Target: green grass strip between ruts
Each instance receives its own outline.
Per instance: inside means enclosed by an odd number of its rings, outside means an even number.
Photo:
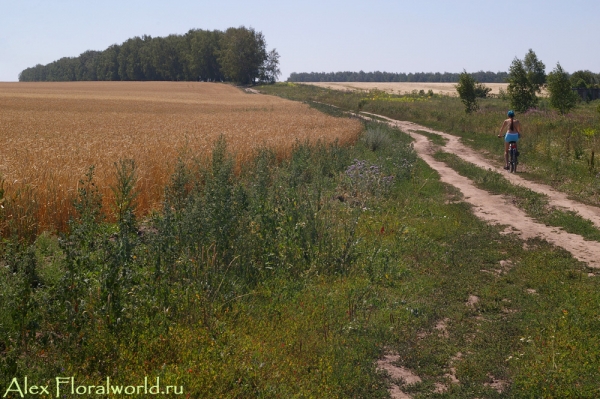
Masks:
[[[530,217],[548,225],[562,228],[567,232],[580,235],[586,239],[600,241],[600,231],[591,222],[572,211],[564,211],[549,205],[547,196],[521,186],[513,185],[499,173],[481,168],[462,160],[454,154],[438,151],[433,158],[442,161],[462,175],[472,180],[478,187],[494,194],[510,196],[516,207],[522,208]]]

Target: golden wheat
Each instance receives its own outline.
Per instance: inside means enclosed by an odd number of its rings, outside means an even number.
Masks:
[[[296,140],[350,142],[356,139],[361,126],[357,121],[330,117],[299,103],[269,96],[249,94],[226,84],[178,82],[70,82],[66,83],[0,83],[0,175],[5,181],[6,196],[19,206],[11,208],[4,218],[15,220],[32,216],[40,228],[63,229],[71,211],[70,204],[77,190],[77,185],[91,165],[95,165],[97,182],[106,200],[110,201],[115,169],[114,164],[120,159],[133,158],[138,166],[138,208],[143,214],[159,203],[178,155],[184,151],[192,156],[208,155],[217,136],[224,135],[239,164],[246,162],[258,146],[273,147],[281,158],[287,154]]]

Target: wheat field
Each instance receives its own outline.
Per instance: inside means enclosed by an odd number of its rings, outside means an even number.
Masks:
[[[77,186],[91,165],[95,166],[96,181],[105,197],[106,206],[112,199],[110,187],[115,180],[115,163],[122,159],[134,159],[137,167],[138,210],[144,214],[158,205],[178,157],[194,158],[208,156],[216,139],[222,134],[226,138],[229,150],[235,154],[238,166],[249,160],[257,147],[266,146],[275,149],[279,157],[286,157],[295,141],[338,140],[342,144],[354,141],[362,127],[358,121],[327,116],[303,104],[265,95],[250,94],[227,84],[197,82],[70,82],[66,83],[0,83],[0,179],[4,180],[5,199],[2,217],[7,221],[36,225],[36,229],[62,230],[72,211],[71,204],[77,190]]]

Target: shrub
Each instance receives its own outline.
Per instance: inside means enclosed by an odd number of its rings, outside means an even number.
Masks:
[[[475,94],[476,98],[486,98],[491,91],[492,89],[478,82],[475,86]]]
[[[508,99],[508,95],[506,90],[504,88],[500,88],[499,91],[498,98],[502,100],[506,100]]]
[[[456,89],[458,93],[461,100],[465,106],[465,112],[470,113],[477,110],[479,107],[476,98],[477,98],[476,83],[477,83],[473,77],[464,70],[460,75],[458,84],[456,85]]]
[[[364,134],[363,141],[367,147],[373,151],[377,151],[377,150],[390,144],[390,138],[387,133],[382,127],[378,126],[369,127]]]

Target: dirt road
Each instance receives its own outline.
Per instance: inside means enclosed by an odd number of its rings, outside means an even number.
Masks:
[[[380,115],[368,114],[384,119],[390,124],[411,135],[415,140],[414,148],[420,157],[439,173],[442,181],[459,189],[462,193],[465,201],[473,205],[474,214],[488,223],[507,225],[506,233],[514,233],[525,239],[539,237],[570,252],[575,258],[594,268],[600,268],[600,243],[595,241],[586,241],[581,236],[565,232],[559,228],[547,226],[535,221],[500,195],[493,195],[476,187],[471,180],[459,174],[444,163],[434,159],[432,155],[436,150],[426,136],[416,133],[419,130],[437,134],[448,140],[442,150],[457,155],[462,159],[483,168],[495,170],[502,173],[511,183],[523,186],[539,193],[547,195],[550,205],[577,212],[581,216],[593,222],[596,227],[600,228],[600,208],[590,206],[568,199],[564,193],[558,192],[545,185],[528,181],[515,174],[511,174],[491,164],[479,154],[461,143],[459,138],[442,132],[433,130],[411,122],[394,120]],[[400,375],[408,385],[419,379],[411,371],[397,365],[392,360],[398,360],[390,352],[377,363],[378,368],[394,378]],[[398,385],[392,383],[389,392],[392,399],[409,399],[413,397],[402,391]],[[489,385],[501,393],[506,382],[501,381],[500,386]],[[447,386],[436,384],[436,392],[446,392]]]
[[[499,195],[493,195],[476,187],[468,178],[460,175],[444,163],[437,161],[433,158],[432,144],[425,136],[415,132],[420,130],[437,134],[449,140],[442,149],[480,167],[495,170],[502,173],[511,183],[521,185],[537,192],[547,195],[550,205],[562,208],[576,212],[581,216],[593,222],[596,227],[600,228],[600,208],[590,206],[568,199],[565,194],[558,192],[547,186],[525,180],[517,175],[509,173],[491,164],[476,152],[461,144],[458,137],[424,127],[411,122],[394,120],[380,115],[370,114],[386,120],[390,124],[411,135],[415,140],[415,149],[420,157],[439,173],[442,181],[458,188],[464,196],[464,200],[473,205],[473,212],[480,218],[490,223],[510,226],[505,231],[514,233],[525,239],[539,237],[570,252],[575,258],[588,264],[589,267],[600,268],[600,242],[585,240],[579,235],[568,233],[559,228],[547,226],[532,219],[519,209]]]

